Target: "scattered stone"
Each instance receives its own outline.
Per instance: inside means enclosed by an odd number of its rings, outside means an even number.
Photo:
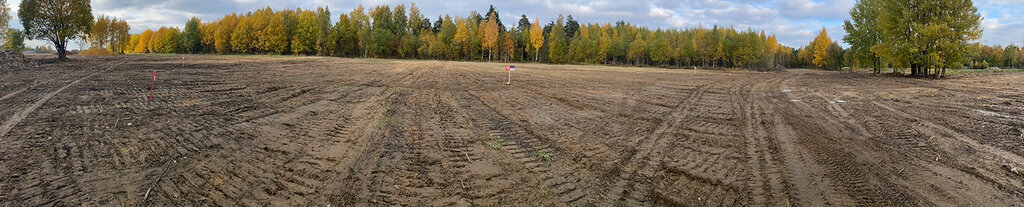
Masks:
[[[1010,170],[1012,172],[1017,174],[1021,176],[1024,176],[1024,169],[1016,167],[1012,167]]]

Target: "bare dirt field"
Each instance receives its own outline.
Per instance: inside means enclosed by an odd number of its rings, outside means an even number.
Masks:
[[[964,75],[942,80],[905,78],[860,73],[793,70],[783,73],[733,72],[726,72],[592,66],[518,64],[509,86],[503,64],[432,61],[404,61],[311,57],[216,56],[135,55],[116,56],[78,56],[67,62],[46,63],[31,70],[0,71],[0,206],[133,206],[137,205],[308,206],[468,206],[472,205],[557,206],[644,206],[648,205],[805,206],[1024,206],[1024,73]],[[157,77],[151,101],[147,100],[154,71]]]

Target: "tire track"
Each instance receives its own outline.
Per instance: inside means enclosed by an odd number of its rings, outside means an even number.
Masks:
[[[105,72],[123,63],[123,61],[121,62],[112,64],[107,66],[103,69],[99,71],[94,72],[84,77],[77,79],[66,85],[60,88],[45,95],[39,100],[38,100],[28,107],[19,112],[15,114],[0,126],[0,141],[8,133],[13,129],[13,127],[19,123],[30,114],[49,100],[56,95],[61,92],[75,84],[83,80],[91,77],[96,74]]]
[[[51,81],[67,77],[71,75],[73,73],[67,73],[62,76],[46,80],[47,81],[40,82],[9,93],[1,97],[0,96],[0,101],[2,101],[21,93],[22,92],[26,91],[28,89],[32,88],[51,82]]]
[[[954,131],[948,128],[941,126],[935,124],[923,119],[921,119],[883,104],[876,102],[872,102],[872,104],[889,111],[894,114],[909,120],[915,120],[923,126],[938,132],[931,132],[931,130],[924,130],[923,132],[933,135],[937,135],[944,134],[954,138],[976,149],[980,149],[988,153],[996,156],[1019,166],[1024,166],[1024,157],[998,148],[990,145],[983,144],[976,140]]]
[[[831,185],[831,189],[817,192],[824,192],[825,204],[842,205],[866,205],[901,204],[910,205],[919,203],[902,189],[896,187],[888,177],[876,171],[869,171],[865,169],[874,166],[884,166],[890,158],[885,156],[883,151],[871,146],[868,137],[864,137],[858,134],[855,126],[850,126],[843,124],[829,113],[816,110],[808,103],[801,101],[788,103],[796,110],[788,110],[781,113],[788,116],[776,118],[781,122],[797,123],[793,131],[802,136],[798,137],[794,140],[797,145],[804,148],[821,169],[825,178]],[[783,81],[782,88],[787,88],[797,77]],[[821,138],[806,137],[810,134],[819,133],[826,131]],[[782,96],[786,99],[793,99],[793,93],[787,93]],[[803,173],[798,171],[792,168],[795,173]]]
[[[615,169],[616,176],[608,184],[602,197],[604,201],[603,205],[624,205],[633,206],[642,205],[648,202],[651,185],[647,179],[653,176],[651,172],[650,165],[658,163],[658,160],[648,160],[651,156],[652,152],[656,152],[659,144],[664,144],[664,140],[668,135],[670,129],[682,122],[685,121],[691,111],[706,89],[708,89],[708,85],[702,85],[695,88],[691,94],[686,98],[678,103],[665,117],[655,130],[646,136],[639,138],[637,145],[628,152],[629,156],[619,164],[617,169]]]
[[[535,187],[539,188],[541,197],[552,197],[563,203],[571,205],[575,203],[584,203],[591,202],[590,193],[585,186],[589,186],[579,176],[572,174],[580,169],[574,164],[566,163],[568,159],[561,151],[541,140],[541,136],[521,125],[513,122],[490,103],[484,101],[483,97],[475,92],[468,92],[467,105],[471,106],[470,112],[481,121],[474,121],[476,128],[484,130],[489,138],[493,139],[499,149],[507,152],[530,173],[536,175],[537,182]]]
[[[748,205],[763,206],[788,204],[792,197],[786,195],[785,185],[793,185],[784,179],[784,170],[779,158],[772,152],[780,150],[776,140],[770,139],[769,130],[764,124],[777,121],[772,117],[772,112],[761,103],[770,103],[767,93],[772,93],[776,87],[768,87],[772,85],[781,84],[782,77],[774,77],[766,81],[754,84],[747,95],[747,104],[743,106],[744,128],[744,135],[747,139],[747,165],[749,176],[748,185],[751,201]],[[781,158],[796,156],[791,154],[781,154]]]

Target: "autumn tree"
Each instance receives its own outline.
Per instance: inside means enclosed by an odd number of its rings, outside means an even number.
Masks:
[[[543,45],[545,41],[545,37],[543,35],[543,30],[539,23],[539,19],[535,19],[533,24],[531,24],[530,29],[530,43],[535,51],[535,57],[534,61],[539,62],[540,60],[539,58],[540,50]]]
[[[114,53],[121,54],[130,49],[129,45],[131,36],[130,31],[130,27],[126,21],[122,19],[120,20],[114,18],[110,25],[108,34],[110,39],[108,50]]]
[[[321,28],[319,26],[320,22],[319,22],[315,13],[309,10],[299,11],[298,23],[291,45],[292,52],[296,54],[305,54],[307,55],[315,53],[317,51],[316,47],[318,35]]]
[[[152,37],[154,33],[155,32],[149,29],[148,29],[143,32],[139,34],[139,37],[138,42],[134,48],[133,47],[133,52],[136,53],[146,53],[150,52],[150,49],[149,44]]]
[[[225,15],[219,22],[216,30],[214,36],[214,45],[216,52],[223,54],[231,52],[233,48],[232,43],[234,30],[238,27],[238,22],[239,18],[235,13],[231,13],[233,14]]]
[[[253,27],[251,23],[251,18],[247,16],[239,16],[238,21],[235,27],[230,34],[230,41],[231,51],[241,53],[249,53],[256,52],[253,46],[258,44],[254,37],[256,31]]]
[[[290,36],[287,32],[284,16],[276,13],[270,8],[268,7],[254,13],[252,17],[250,17],[256,21],[250,21],[252,28],[256,35],[254,36],[258,39],[258,43],[254,45],[260,53],[283,54],[288,50]]]
[[[216,31],[219,27],[220,21],[207,22],[200,24],[199,29],[201,34],[200,47],[202,50],[199,52],[206,53],[211,53],[215,52],[215,43]]]
[[[109,42],[109,28],[111,24],[111,20],[105,16],[101,16],[98,18],[96,18],[91,27],[87,38],[90,43],[90,47],[105,47]]]
[[[825,68],[826,65],[829,64],[828,59],[828,48],[831,40],[828,36],[825,28],[823,27],[822,29],[813,41],[814,46],[814,50],[812,62],[815,65],[820,68]]]
[[[630,44],[629,49],[627,54],[627,58],[636,64],[641,66],[641,61],[646,55],[647,49],[646,51],[647,44],[644,38],[643,33],[636,33],[634,40]]]
[[[517,42],[519,38],[516,37],[520,34],[514,29],[510,28],[509,31],[504,32],[504,36],[502,39],[502,44],[505,56],[505,61],[510,61],[516,57],[515,55],[517,54],[516,49],[518,46]]]
[[[139,34],[131,34],[130,37],[128,45],[126,48],[126,52],[130,53],[134,53],[134,49],[137,47],[141,35]]]
[[[456,19],[457,25],[455,34],[452,40],[456,52],[455,56],[462,58],[464,61],[467,57],[465,53],[469,51],[469,46],[473,33],[471,32],[472,28],[471,23],[469,19],[461,18]]]
[[[601,60],[602,63],[607,63],[608,57],[610,53],[612,43],[613,31],[609,23],[605,23],[605,24],[601,29],[601,36],[599,40],[597,51],[597,55]]]
[[[22,22],[26,37],[30,39],[44,39],[53,43],[56,48],[59,59],[66,59],[66,50],[68,41],[83,37],[90,29],[93,18],[91,11],[90,1],[86,0],[23,0],[18,11],[19,18]]]
[[[982,30],[980,27],[981,19],[976,8],[971,0],[932,1],[928,0],[909,0],[905,1],[881,1],[881,11],[876,20],[883,38],[880,50],[881,56],[890,61],[897,67],[910,67],[912,76],[924,76],[929,74],[929,69],[936,68],[936,77],[942,77],[946,68],[959,68],[966,60],[966,54],[973,42],[980,39]]]
[[[484,26],[485,34],[482,43],[484,48],[488,48],[488,61],[490,61],[493,56],[493,49],[497,46],[499,34],[498,24],[495,18],[495,13],[491,13],[488,17],[485,28]]]

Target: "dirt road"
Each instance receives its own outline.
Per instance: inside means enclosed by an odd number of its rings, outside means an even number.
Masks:
[[[741,206],[824,205],[906,206],[911,205],[970,206],[1020,206],[1024,199],[1024,73],[961,76],[946,80],[914,79],[857,73],[798,70],[782,73],[732,72],[679,70],[593,66],[518,64],[508,86],[504,64],[302,57],[187,56],[127,55],[74,57],[71,62],[45,64],[34,70],[0,71],[0,193],[0,206],[104,205],[348,206],[383,205],[441,206],[500,205],[558,206],[737,205]],[[154,71],[157,75],[152,101],[147,100]]]

